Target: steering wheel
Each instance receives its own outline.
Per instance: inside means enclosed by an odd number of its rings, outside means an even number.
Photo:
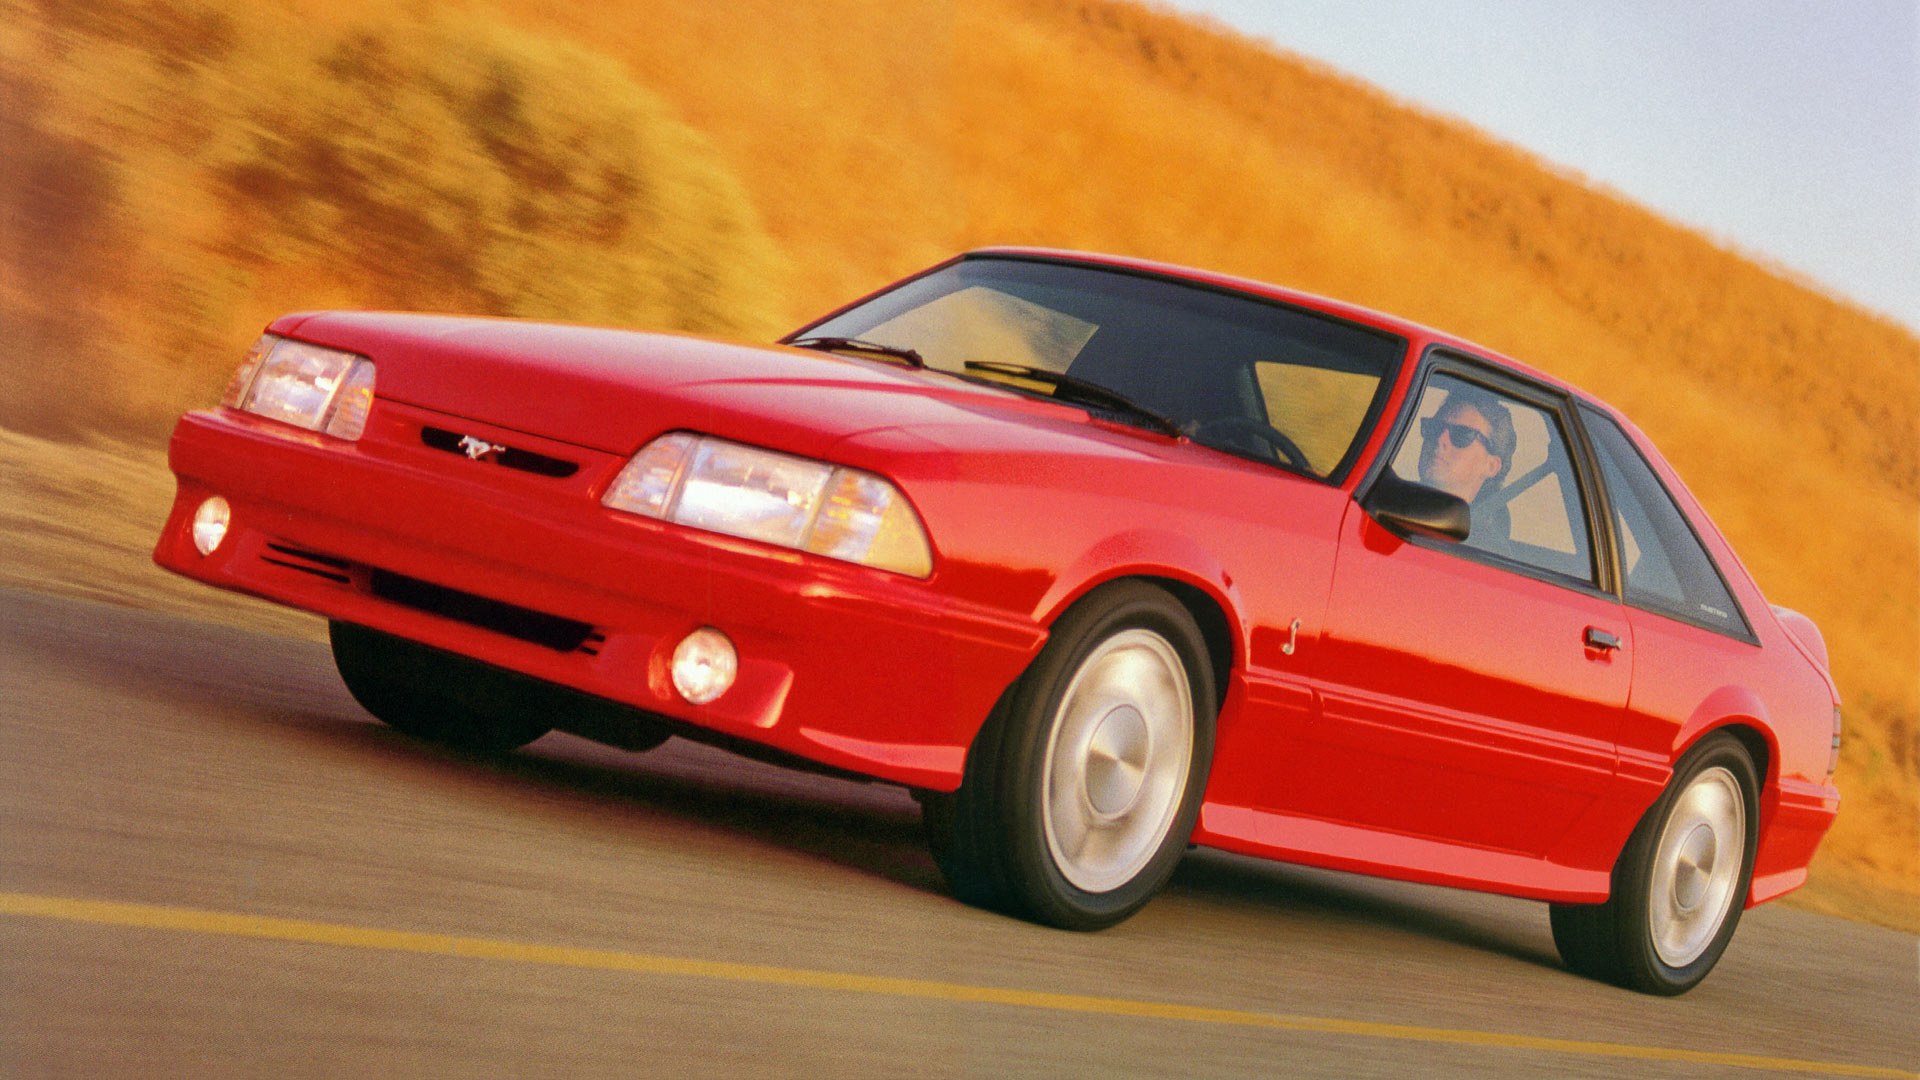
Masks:
[[[1197,441],[1205,441],[1205,437],[1227,437],[1235,435],[1250,435],[1266,443],[1288,464],[1305,471],[1312,472],[1312,467],[1306,455],[1289,436],[1261,420],[1251,416],[1233,415],[1200,421],[1190,426],[1189,435]]]

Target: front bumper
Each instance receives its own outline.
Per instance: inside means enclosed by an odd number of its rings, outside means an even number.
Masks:
[[[1046,632],[1028,617],[941,595],[940,574],[920,580],[606,510],[597,499],[625,459],[383,400],[359,443],[323,438],[226,409],[183,417],[169,446],[177,499],[153,555],[157,564],[198,580],[388,632],[814,761],[915,787],[950,791],[958,786],[968,745],[998,697],[1038,651]],[[740,675],[731,690],[704,707],[685,702],[672,688],[667,666],[676,643],[703,624],[722,629],[740,652]],[[451,429],[581,465],[564,479],[521,472],[426,444],[424,429]],[[222,546],[203,558],[190,541],[193,510],[212,494],[232,505],[231,527]]]

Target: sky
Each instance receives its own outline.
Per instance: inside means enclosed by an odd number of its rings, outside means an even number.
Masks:
[[[1456,117],[1747,254],[1785,267],[1819,287],[1920,330],[1920,0],[1161,0],[1164,6],[1209,16],[1234,29],[1319,61],[1432,111]]]

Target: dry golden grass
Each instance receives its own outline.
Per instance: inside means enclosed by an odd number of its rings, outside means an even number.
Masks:
[[[673,311],[634,303],[635,324],[718,317],[751,334],[816,313],[966,246],[1013,242],[1085,247],[1205,266],[1340,296],[1442,326],[1574,381],[1627,410],[1675,463],[1773,600],[1809,613],[1827,634],[1850,725],[1840,774],[1847,806],[1817,864],[1807,903],[1920,925],[1920,574],[1920,339],[1470,130],[1232,34],[1118,0],[948,0],[880,5],[863,0],[664,0],[611,6],[574,0],[424,0],[425,15],[395,22],[375,0],[282,0],[253,8],[232,0],[0,0],[0,141],[26,150],[0,158],[0,321],[0,406],[36,400],[70,427],[208,400],[243,342],[276,310],[372,301],[503,308],[532,295],[537,313],[619,318],[589,283],[538,296],[532,278],[581,272],[571,226],[524,246],[491,291],[459,276],[474,254],[445,227],[380,259],[326,257],[327,219],[287,223],[231,183],[252,136],[295,128],[391,151],[396,136],[338,103],[289,122],[286,89],[321,85],[315,50],[375,27],[401,56],[426,188],[375,202],[479,206],[467,225],[512,236],[513,174],[449,189],[443,160],[479,160],[450,117],[475,97],[422,90],[422,82],[459,83],[418,49],[441,40],[549,83],[557,65],[589,71],[602,100],[630,84],[636,107],[553,98],[530,138],[643,115],[654,159],[683,157],[682,184],[655,211],[678,231],[647,265],[663,278],[685,259],[724,250]],[[111,389],[78,393],[72,373],[97,356],[118,357]],[[303,58],[287,72],[257,77],[260,56]],[[49,64],[46,20],[68,26]],[[265,221],[273,244],[243,243]],[[335,203],[375,189],[349,182]],[[630,256],[620,243],[586,261]]]
[[[498,23],[429,12],[332,22],[232,0],[0,0],[0,206],[0,302],[13,332],[0,338],[0,421],[53,433],[103,424],[161,429],[182,403],[203,400],[224,383],[233,356],[279,310],[322,305],[455,310],[747,335],[772,333],[785,319],[767,300],[779,291],[780,261],[740,184],[704,139],[604,52]]]

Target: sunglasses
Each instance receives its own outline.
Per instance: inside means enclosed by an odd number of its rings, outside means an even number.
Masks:
[[[1495,453],[1487,434],[1468,425],[1460,423],[1446,423],[1437,418],[1428,418],[1422,421],[1422,433],[1429,445],[1433,445],[1443,431],[1455,449],[1465,449],[1478,440],[1489,454]]]

